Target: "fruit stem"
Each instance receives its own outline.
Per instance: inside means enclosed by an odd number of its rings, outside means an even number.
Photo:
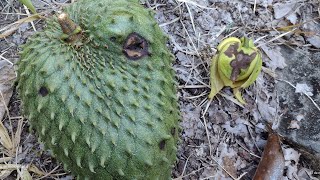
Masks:
[[[81,38],[81,34],[82,30],[74,21],[72,21],[68,15],[69,14],[64,13],[60,13],[62,14],[58,15],[58,21],[60,25],[63,32],[61,39],[66,41],[70,43],[72,43],[80,39]]]

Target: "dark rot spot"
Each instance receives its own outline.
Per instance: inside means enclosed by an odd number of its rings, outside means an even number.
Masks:
[[[159,144],[159,146],[160,150],[164,150],[165,146],[165,140],[162,140]]]
[[[110,37],[110,41],[115,42],[116,41],[116,37]]]
[[[232,72],[231,77],[230,79],[234,82],[235,82],[239,75],[241,71],[241,69],[245,69],[249,67],[251,62],[256,57],[257,53],[255,52],[250,55],[244,54],[243,50],[242,52],[241,50],[238,54],[234,54],[236,55],[236,58],[230,62],[230,66],[233,68]]]
[[[148,48],[148,44],[145,38],[144,38],[137,33],[134,32],[129,35],[125,41],[124,45],[123,46],[123,51],[127,58],[128,58],[132,60],[137,60],[147,55],[149,55]]]
[[[39,90],[39,94],[43,97],[47,96],[48,94],[48,89],[45,87],[41,87]]]
[[[226,51],[223,53],[230,58],[235,57],[235,59],[230,62],[230,66],[234,69],[232,69],[232,73],[230,79],[234,82],[235,82],[239,75],[241,71],[241,69],[246,69],[250,64],[255,57],[256,57],[257,53],[255,52],[250,55],[245,54],[242,49],[239,53],[238,51],[239,45],[239,43],[235,43],[235,44],[230,45]]]
[[[237,51],[239,47],[239,43],[235,43],[235,44],[230,45],[226,51],[223,53],[230,58],[231,58],[238,53]]]
[[[172,129],[171,127],[171,132],[172,136],[175,136],[176,132],[176,128],[174,126]]]

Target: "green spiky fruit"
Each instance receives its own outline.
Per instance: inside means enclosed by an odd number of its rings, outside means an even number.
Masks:
[[[174,73],[171,65],[173,58],[166,46],[166,38],[155,21],[152,12],[145,9],[133,0],[81,0],[64,9],[66,13],[48,20],[45,30],[34,35],[24,46],[18,66],[18,87],[23,106],[24,113],[43,142],[64,165],[68,169],[81,179],[170,179],[172,167],[176,159],[179,111],[177,103]]]

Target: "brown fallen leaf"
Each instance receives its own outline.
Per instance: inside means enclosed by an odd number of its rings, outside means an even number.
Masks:
[[[12,89],[14,81],[16,77],[15,70],[14,72],[14,67],[12,62],[4,61],[6,60],[1,60],[1,55],[0,58],[0,119],[1,121],[7,109],[6,106],[7,106],[12,95],[13,89]]]
[[[13,65],[8,62],[4,60],[0,60],[0,119],[1,120],[2,120],[6,111],[8,111],[7,106],[12,95],[13,89],[12,89],[14,81],[16,77],[13,67]],[[0,144],[6,149],[8,154],[15,155],[8,152],[10,152],[11,152],[14,146],[12,142],[11,138],[6,128],[0,120],[0,123]]]
[[[253,178],[253,180],[278,180],[282,179],[285,163],[284,156],[281,147],[280,142],[280,138],[276,133],[272,132],[271,131],[268,137],[267,143],[264,149],[260,162]]]
[[[223,160],[223,166],[225,170],[224,172],[223,170],[223,173],[225,176],[226,177],[230,176],[235,177],[237,177],[237,171],[235,166],[235,162],[236,163],[234,158],[226,156],[222,158]]]

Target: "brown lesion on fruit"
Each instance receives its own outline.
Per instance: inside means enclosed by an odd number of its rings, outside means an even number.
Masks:
[[[83,43],[81,43],[82,35],[82,30],[79,25],[77,25],[66,13],[62,13],[58,15],[58,21],[63,32],[62,36],[61,34],[61,39],[69,43],[71,43],[77,46],[79,46]]]
[[[176,128],[174,127],[172,128],[171,129],[171,135],[174,136],[175,136],[176,132]]]
[[[165,140],[161,140],[163,141],[160,141],[159,146],[160,150],[164,150],[165,148],[166,143]]]
[[[116,42],[116,37],[112,36],[111,38],[110,36],[110,41],[115,42]]]
[[[148,44],[147,40],[137,33],[134,32],[129,35],[125,41],[125,42],[123,46],[123,51],[127,58],[133,60],[137,60],[147,55],[149,55],[148,48]]]
[[[251,62],[256,57],[257,53],[255,52],[249,55],[244,53],[242,49],[239,53],[238,51],[239,45],[239,43],[235,43],[235,44],[230,45],[226,51],[223,53],[230,58],[232,58],[234,54],[235,59],[230,62],[230,66],[232,67],[232,71],[230,79],[231,80],[234,82],[235,82],[239,75],[241,71],[241,69],[245,69],[249,67]]]
[[[41,87],[40,88],[38,92],[40,96],[41,95],[43,97],[47,96],[48,94],[49,93],[47,88],[43,86]]]
[[[239,47],[239,43],[235,43],[235,44],[230,45],[226,51],[223,53],[230,58],[231,58],[239,52],[237,51]]]

